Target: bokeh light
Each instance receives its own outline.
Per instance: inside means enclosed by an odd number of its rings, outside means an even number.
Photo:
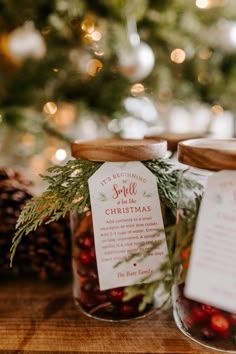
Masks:
[[[184,62],[186,58],[186,54],[184,50],[178,48],[172,51],[170,56],[172,61],[178,64],[182,63]]]
[[[97,59],[92,59],[88,62],[87,67],[87,73],[91,76],[96,76],[96,75],[103,67],[103,65],[101,61]]]
[[[76,116],[76,111],[75,106],[69,103],[61,103],[58,107],[56,114],[53,117],[54,122],[56,123],[58,127],[65,128],[71,126],[71,125],[74,121]]]
[[[95,27],[94,20],[92,16],[88,16],[87,18],[83,20],[81,24],[81,28],[84,32],[91,33],[93,32]]]
[[[94,54],[98,56],[103,56],[104,54],[104,52],[102,51],[95,51]]]
[[[59,161],[64,161],[66,159],[67,155],[67,154],[66,150],[62,149],[58,149],[55,154],[55,158]]]
[[[219,114],[224,112],[224,110],[222,106],[220,105],[213,105],[212,108],[211,107],[213,113],[215,114]]]
[[[210,5],[210,4],[209,0],[196,0],[195,4],[196,4],[197,7],[201,9],[205,9],[209,7]]]
[[[94,41],[99,41],[100,40],[102,36],[101,32],[97,31],[93,31],[95,32],[92,32],[91,37]]]
[[[52,102],[47,102],[43,107],[43,109],[44,113],[49,114],[51,115],[56,113],[57,111],[57,107],[56,103]]]
[[[131,90],[130,90],[133,96],[136,96],[144,92],[145,90],[144,86],[140,83],[138,83],[134,84],[131,88]]]

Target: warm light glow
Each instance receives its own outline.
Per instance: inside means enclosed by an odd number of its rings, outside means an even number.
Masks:
[[[212,108],[211,107],[213,113],[218,114],[225,112],[224,111],[223,107],[220,105],[213,105]]]
[[[200,49],[199,56],[200,58],[204,60],[208,60],[212,55],[213,54],[212,50],[208,49],[202,49],[201,51]]]
[[[2,115],[0,113],[0,123],[2,123],[3,119]]]
[[[134,84],[131,88],[131,92],[133,96],[135,96],[139,94],[144,92],[145,88],[144,87],[141,83],[136,83],[138,84]]]
[[[47,165],[47,161],[46,161],[44,156],[40,155],[36,155],[32,157],[30,164],[31,169],[33,170],[35,174],[37,174],[44,173],[48,166]]]
[[[67,152],[63,149],[58,149],[55,154],[55,158],[59,161],[63,161],[65,160],[67,156]]]
[[[104,54],[104,52],[100,51],[102,52],[99,52],[95,51],[94,54],[98,56],[103,56]]]
[[[30,147],[34,145],[35,143],[35,137],[31,134],[26,134],[28,133],[24,134],[21,136],[21,140],[22,144],[26,145],[24,146],[28,146]]]
[[[236,45],[236,24],[232,25],[229,31],[229,38],[232,44],[235,45]]]
[[[81,28],[84,32],[91,33],[94,31],[95,26],[93,18],[89,16],[90,17],[87,17],[83,22],[82,20],[81,27]]]
[[[102,35],[99,31],[95,31],[91,34],[91,38],[95,41],[99,41],[101,39]]]
[[[196,0],[196,1],[195,3],[198,8],[205,9],[209,7],[210,5],[210,4],[209,0]]]
[[[97,59],[93,59],[89,61],[87,65],[87,73],[91,76],[96,76],[97,73],[102,69],[103,65],[101,61]]]
[[[53,68],[53,71],[57,73],[58,71],[59,73],[59,69],[57,68]]]
[[[197,78],[199,83],[203,85],[207,84],[208,78],[206,73],[200,72],[202,73],[199,73]]]
[[[184,50],[178,48],[172,51],[170,56],[172,61],[178,64],[182,63],[184,62],[186,58],[186,54]]]
[[[47,102],[43,107],[43,109],[44,113],[49,114],[51,115],[56,113],[57,111],[57,105],[53,102]]]
[[[47,159],[50,160],[52,159],[52,156],[54,156],[56,151],[56,147],[54,146],[47,146],[44,151],[44,153]]]
[[[53,118],[55,122],[57,125],[58,126],[63,128],[68,127],[72,124],[75,119],[76,114],[76,110],[74,106],[71,104],[67,103],[64,103],[60,104],[56,113]]]

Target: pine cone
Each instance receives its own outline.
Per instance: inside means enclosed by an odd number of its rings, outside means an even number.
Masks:
[[[34,275],[41,279],[62,278],[70,273],[71,269],[70,252],[70,236],[69,217],[49,224],[43,224],[35,231],[24,237],[18,247],[15,255],[12,269],[9,268],[10,260],[10,249],[15,230],[16,222],[22,210],[27,202],[33,197],[29,187],[32,183],[26,180],[23,175],[12,169],[0,169],[0,275],[7,275],[15,274],[28,275]]]

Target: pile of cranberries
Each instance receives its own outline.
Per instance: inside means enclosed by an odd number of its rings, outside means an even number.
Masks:
[[[184,283],[175,288],[175,303],[174,305],[176,314],[181,324],[181,328],[195,339],[203,344],[210,345],[211,341],[214,347],[224,350],[236,350],[236,314],[227,312],[206,304],[201,303],[188,299],[184,295]]]
[[[74,295],[76,303],[79,305],[83,312],[97,318],[111,320],[124,320],[143,316],[151,310],[151,305],[142,312],[138,310],[139,305],[142,300],[142,295],[137,296],[129,301],[123,301],[125,287],[120,287],[102,291],[100,290],[98,276],[95,250],[92,221],[91,213],[87,213],[82,220],[78,223],[78,227],[75,229],[73,237],[73,264],[74,286]]]

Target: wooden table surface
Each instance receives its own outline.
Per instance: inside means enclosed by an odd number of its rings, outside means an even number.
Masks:
[[[81,353],[85,354],[112,353],[165,353],[182,354],[187,353],[196,354],[218,353],[214,350],[209,350],[191,341],[180,332],[176,327],[173,320],[171,309],[160,315],[151,316],[145,319],[120,323],[113,323],[91,319],[80,313],[73,301],[70,282],[64,283],[47,283],[39,281],[13,279],[6,281],[1,280],[0,301],[0,353]]]

